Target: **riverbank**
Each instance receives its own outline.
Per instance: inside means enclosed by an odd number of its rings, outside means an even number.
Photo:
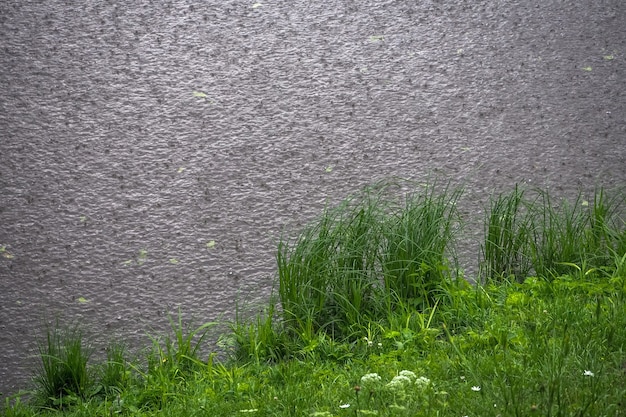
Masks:
[[[264,358],[218,362],[189,356],[196,345],[177,327],[168,342],[155,343],[145,356],[134,361],[115,359],[122,351],[111,351],[110,361],[90,368],[95,378],[85,385],[84,398],[68,393],[40,407],[14,397],[4,412],[6,416],[57,415],[75,416],[114,415],[173,416],[198,415],[217,416],[250,415],[266,416],[437,415],[595,415],[622,416],[626,394],[625,376],[626,358],[626,281],[623,276],[601,277],[590,274],[583,279],[579,276],[563,276],[551,281],[541,278],[530,279],[521,284],[507,282],[493,285],[470,287],[460,283],[447,285],[444,302],[424,312],[398,315],[396,324],[385,327],[371,322],[369,335],[349,343],[336,343],[326,335],[319,335],[306,347],[293,352],[289,360],[273,361]]]
[[[123,343],[111,342],[105,361],[90,361],[90,343],[78,329],[50,328],[40,347],[40,366],[32,389],[4,399],[5,416],[55,415],[76,416],[111,415],[178,416],[191,415],[224,416],[238,415],[305,416],[378,415],[382,416],[589,415],[622,416],[626,394],[626,233],[621,215],[623,195],[612,197],[600,189],[592,199],[552,202],[546,193],[519,189],[493,198],[486,216],[480,282],[472,287],[449,261],[457,223],[455,204],[458,191],[425,187],[398,200],[390,199],[389,184],[366,189],[326,212],[295,237],[286,236],[278,245],[278,286],[275,298],[252,319],[237,318],[225,333],[215,322],[196,327],[171,316],[171,333],[157,338],[138,356],[130,357]],[[206,340],[217,331],[223,332],[216,350],[205,354]]]

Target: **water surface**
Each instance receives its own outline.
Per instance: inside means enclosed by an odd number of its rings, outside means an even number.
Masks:
[[[200,322],[233,315],[236,299],[263,301],[272,289],[276,241],[283,229],[294,230],[314,218],[322,208],[377,180],[393,176],[425,181],[438,178],[466,188],[460,208],[468,223],[462,249],[466,270],[476,260],[483,206],[490,194],[520,183],[546,187],[561,196],[598,185],[624,185],[626,177],[625,39],[626,7],[621,0],[568,2],[492,1],[228,1],[198,3],[189,1],[83,1],[79,7],[57,0],[43,3],[9,0],[0,7],[0,246],[6,249],[0,256],[0,393],[14,392],[27,385],[43,324],[57,318],[79,322],[91,332],[98,352],[115,336],[128,341],[137,348],[147,344],[146,332],[161,332],[167,325],[167,314],[178,309]]]

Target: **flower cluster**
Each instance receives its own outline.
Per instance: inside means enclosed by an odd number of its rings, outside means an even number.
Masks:
[[[405,387],[407,387],[411,384],[411,380],[408,376],[398,375],[393,378],[390,382],[385,385],[391,392],[395,393],[399,393],[404,392]]]
[[[376,387],[380,384],[382,380],[380,376],[376,373],[370,373],[363,375],[361,378],[361,385],[369,388]]]
[[[430,379],[427,378],[423,376],[421,376],[415,380],[415,385],[419,387],[420,389],[424,389],[428,387],[429,386],[431,382]]]
[[[418,377],[414,372],[407,370],[402,370],[387,383],[383,385],[382,378],[376,373],[369,373],[362,376],[360,381],[361,385],[367,389],[372,394],[377,391],[391,395],[393,399],[394,403],[405,400],[409,390],[416,389],[422,391],[429,387],[431,383],[430,379],[423,376]]]

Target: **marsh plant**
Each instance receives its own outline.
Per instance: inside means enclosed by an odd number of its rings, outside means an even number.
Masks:
[[[448,187],[438,192],[435,187],[425,187],[420,191],[407,195],[404,206],[393,211],[386,220],[381,250],[381,264],[385,285],[385,293],[401,303],[409,302],[419,309],[434,305],[436,292],[441,289],[441,284],[450,278],[451,265],[447,261],[454,258],[452,243],[459,224],[457,212],[457,202],[461,194],[460,190],[449,191]]]
[[[525,199],[525,192],[516,185],[515,190],[507,194],[501,194],[491,199],[490,205],[484,224],[484,242],[481,248],[482,263],[481,267],[483,276],[493,280],[505,279],[512,276],[523,280],[532,270],[530,251],[530,244],[532,236],[532,229],[531,218],[528,212],[528,208]]]
[[[100,367],[99,380],[100,388],[105,396],[111,397],[117,395],[126,388],[131,381],[132,375],[132,368],[127,358],[127,349],[125,344],[117,342],[111,342],[106,351],[106,361]]]
[[[82,331],[76,327],[70,328],[61,328],[58,323],[54,326],[47,326],[45,337],[39,344],[39,356],[41,363],[35,375],[36,390],[38,402],[44,407],[57,407],[61,408],[65,405],[74,403],[80,399],[84,399],[93,385],[93,380],[87,366],[92,350],[85,342]]]
[[[187,376],[192,373],[197,366],[203,366],[204,361],[200,360],[199,356],[201,352],[210,329],[217,324],[213,322],[206,323],[194,328],[191,324],[184,325],[180,309],[175,320],[171,315],[169,316],[170,326],[170,331],[162,341],[159,337],[150,336],[152,342],[152,348],[148,356],[148,374],[154,373],[160,376],[163,372],[171,377],[184,381]]]
[[[286,329],[297,334],[323,331],[335,338],[348,337],[367,322],[379,320],[398,305],[409,304],[418,308],[426,308],[434,302],[436,292],[448,277],[451,269],[447,261],[452,253],[451,244],[457,222],[456,202],[461,192],[446,189],[440,192],[434,187],[421,187],[421,191],[400,197],[395,192],[399,184],[381,183],[350,197],[334,208],[327,208],[319,220],[310,225],[295,239],[283,238],[278,244],[277,261],[280,300]]]
[[[503,280],[511,277],[520,282],[532,275],[552,278],[577,271],[585,273],[600,273],[614,266],[615,258],[620,258],[626,251],[626,233],[624,213],[624,200],[626,196],[620,191],[611,196],[603,189],[596,190],[591,201],[585,200],[581,192],[573,201],[562,199],[555,203],[548,192],[540,190],[524,190],[516,186],[513,192],[499,195],[492,199],[485,223],[485,239],[481,249],[481,276],[483,280]]]

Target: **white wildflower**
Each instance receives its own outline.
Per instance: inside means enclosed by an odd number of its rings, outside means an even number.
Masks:
[[[409,377],[402,375],[397,375],[399,376],[395,376],[389,384],[396,383],[398,383],[404,386],[410,385],[412,381],[411,380]]]
[[[364,385],[376,385],[380,383],[382,379],[381,378],[377,373],[370,373],[363,375],[361,378],[361,384]]]
[[[431,380],[423,376],[421,376],[415,380],[415,385],[422,389],[426,387],[430,384]]]
[[[386,386],[390,391],[395,392],[400,391],[404,391],[404,385],[402,381],[395,378],[390,381],[390,382],[386,384]]]
[[[583,374],[585,376],[594,377],[595,374],[591,371],[589,370],[585,370]]]
[[[481,387],[479,386],[473,386],[472,385],[471,390],[477,392],[481,390]]]
[[[400,371],[399,375],[402,376],[409,378],[412,382],[413,381],[417,378],[415,373],[411,371],[405,370],[401,370],[403,371]]]

